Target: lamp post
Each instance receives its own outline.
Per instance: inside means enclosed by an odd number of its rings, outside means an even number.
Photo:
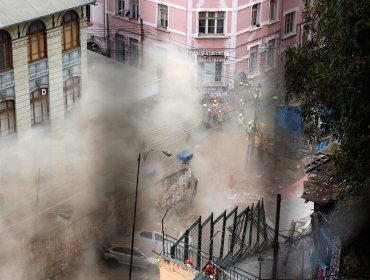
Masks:
[[[137,203],[138,187],[139,183],[140,165],[141,159],[141,155],[139,152],[138,158],[137,173],[136,186],[135,193],[134,212],[133,223],[132,230],[131,243],[130,262],[129,276],[129,280],[131,280],[133,259],[134,238],[136,221]],[[156,149],[152,149],[145,153],[144,154],[144,161],[145,161],[149,153],[153,151],[159,151],[166,155],[168,157],[172,156],[172,153],[169,151],[164,151]]]

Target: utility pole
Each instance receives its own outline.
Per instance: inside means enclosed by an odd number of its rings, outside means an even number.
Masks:
[[[281,194],[277,194],[276,216],[275,221],[275,229],[273,245],[273,264],[272,275],[272,279],[275,280],[277,279],[277,273],[278,255],[279,245],[278,241],[279,233],[280,211],[281,201]]]
[[[254,125],[253,129],[252,144],[252,150],[251,152],[253,156],[253,154],[255,143],[255,138],[257,127],[258,115],[259,103],[259,99],[261,95],[261,85],[260,82],[255,90],[254,94],[255,104],[255,110],[254,121],[253,125]]]
[[[249,168],[250,164],[251,157],[252,157],[255,145],[255,138],[257,127],[258,115],[259,103],[259,99],[261,94],[260,90],[261,88],[261,84],[259,83],[255,89],[253,96],[255,100],[255,111],[252,131],[251,135],[248,136],[247,157],[247,168]]]

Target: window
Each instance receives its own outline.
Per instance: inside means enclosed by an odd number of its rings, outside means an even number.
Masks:
[[[87,22],[90,23],[91,23],[91,12],[90,5],[86,5],[86,14]]]
[[[250,50],[249,63],[249,73],[251,74],[256,73],[258,65],[257,56],[258,49],[256,48]]]
[[[11,43],[11,39],[10,35],[6,32],[4,31],[0,31],[0,72],[12,68],[12,60]]]
[[[118,253],[126,253],[126,252],[125,248],[121,247],[115,247],[111,250]]]
[[[139,19],[139,4],[137,3],[132,3],[131,10],[131,17],[129,18],[137,20]]]
[[[73,11],[70,11],[65,14],[64,15],[62,21],[63,30],[62,45],[62,50],[64,51],[79,47],[79,24],[78,17],[77,13]]]
[[[276,20],[276,0],[270,0],[270,6],[269,15],[269,19],[270,21],[275,20]]]
[[[30,24],[30,25],[27,32],[28,40],[28,61],[30,62],[44,58],[46,58],[47,54],[46,53],[46,30],[44,24],[40,21],[35,21]]]
[[[155,240],[158,241],[163,241],[162,235],[158,233],[155,233]]]
[[[221,82],[222,74],[222,64],[224,63],[220,62],[215,62],[215,76],[214,81],[217,82]]]
[[[275,44],[275,40],[273,40],[269,42],[266,50],[266,64],[267,68],[272,68],[274,66],[274,62]]]
[[[203,82],[204,80],[204,78],[205,74],[204,76],[205,63],[200,61],[198,63],[198,82]]]
[[[152,239],[152,232],[146,231],[144,231],[140,233],[140,236],[148,239]]]
[[[117,0],[117,15],[125,16],[125,0]]]
[[[133,256],[136,257],[140,258],[143,257],[143,254],[137,250],[135,248],[133,251]],[[131,251],[130,254],[131,256]]]
[[[168,7],[165,5],[159,5],[159,27],[166,28],[167,28],[168,24]]]
[[[126,46],[126,40],[122,39],[123,40],[117,39],[116,40],[116,50],[115,54],[116,56],[116,60],[123,62],[128,59],[127,58],[126,55],[127,55]]]
[[[198,62],[199,72],[199,82],[202,82],[206,84],[218,82],[222,82],[223,61],[220,60],[216,61],[210,61],[204,60],[206,61],[200,61]]]
[[[139,48],[138,41],[136,40],[131,40],[135,42],[134,43],[132,42],[130,43],[129,48],[129,64],[131,65],[138,66],[139,64]]]
[[[12,100],[8,100],[0,102],[0,136],[3,136],[8,135],[14,132],[15,132],[15,107],[14,103],[16,103]]]
[[[48,92],[47,88],[39,88],[32,92],[30,97],[31,109],[31,118],[32,124],[37,124],[42,122],[48,119],[49,115],[48,98]]]
[[[71,111],[79,99],[80,97],[80,78],[78,77],[71,77],[65,81],[64,84],[65,105],[65,110],[67,111]]]
[[[285,15],[285,23],[284,34],[288,34],[293,32],[294,30],[293,31],[295,16],[295,11],[290,13],[289,13]]]
[[[200,12],[199,15],[199,35],[200,35],[224,34],[224,12]]]
[[[252,6],[252,18],[251,25],[254,26],[259,27],[260,25],[260,8],[261,4],[259,3]]]

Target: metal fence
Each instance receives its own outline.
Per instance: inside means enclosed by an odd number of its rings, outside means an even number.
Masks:
[[[263,249],[269,243],[269,239],[266,222],[263,200],[262,200],[238,213],[238,206],[229,212],[225,211],[215,218],[213,213],[206,219],[202,223],[202,217],[198,218],[185,232],[177,241],[172,240],[171,246],[166,246],[164,254],[173,258],[183,261],[192,260],[195,268],[202,271],[207,264],[211,262],[219,266],[226,276],[241,273],[228,269],[232,264],[256,253]],[[221,278],[224,279],[254,279],[245,277],[246,278]]]

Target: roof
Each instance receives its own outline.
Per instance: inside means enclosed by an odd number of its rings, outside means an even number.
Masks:
[[[314,166],[308,169],[307,174],[309,172],[308,181],[304,182],[304,190],[301,198],[315,203],[322,207],[327,205],[330,201],[334,201],[338,197],[342,190],[343,186],[339,184],[334,183],[332,179],[335,171],[334,168],[334,163],[330,159],[330,154],[339,146],[335,143],[333,143],[319,153],[318,152],[318,157],[314,157],[314,161],[306,166]],[[316,164],[312,164],[319,159],[326,159],[321,161]]]
[[[0,0],[0,28],[8,27],[9,26],[20,23],[43,17],[49,15],[62,11],[93,3],[96,1],[94,0],[28,0]]]

